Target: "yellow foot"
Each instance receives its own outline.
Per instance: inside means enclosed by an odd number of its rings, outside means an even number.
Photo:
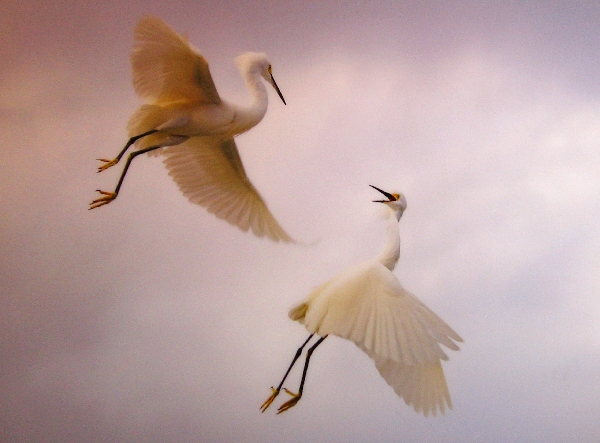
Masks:
[[[96,172],[100,172],[111,167],[115,165],[120,161],[118,160],[120,159],[116,158],[112,160],[104,159],[101,158],[96,160],[106,163],[98,167],[98,171]]]
[[[87,209],[93,209],[107,204],[114,200],[117,196],[118,195],[114,192],[109,192],[98,190],[96,191],[105,196],[92,201],[90,204],[90,208]]]
[[[292,398],[280,406],[277,413],[278,414],[282,413],[296,405],[299,400],[300,400],[302,395],[300,391],[298,394],[294,393],[285,388],[284,387],[285,392],[292,396]]]
[[[262,404],[260,408],[262,413],[266,412],[265,411],[271,404],[280,392],[279,390],[272,387],[271,386],[272,395]]]

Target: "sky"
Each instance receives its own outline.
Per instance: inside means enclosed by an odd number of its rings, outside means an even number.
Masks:
[[[386,442],[596,442],[600,437],[600,198],[600,7],[597,2],[522,1],[314,2],[154,1],[37,3],[3,0],[0,17],[0,252],[0,440],[8,442],[305,442],[309,441]],[[270,106],[262,123],[236,140],[248,174],[283,227],[303,245],[278,244],[244,233],[185,200],[158,158],[137,158],[115,203],[88,212],[95,190],[115,186],[119,167],[96,175],[97,158],[115,156],[126,141],[125,123],[141,102],[132,91],[129,61],[133,27],[143,14],[156,14],[193,43],[208,59],[220,96],[242,104],[248,97],[232,58],[244,51],[266,51],[287,106],[270,90]],[[307,332],[287,317],[288,310],[314,288],[347,267],[376,256],[385,241],[382,213],[370,200],[380,197],[369,185],[404,193],[409,204],[400,223],[401,258],[395,272],[403,284],[465,338],[444,366],[454,408],[444,416],[426,419],[405,405],[378,374],[372,361],[353,344],[338,338],[328,340],[314,353],[302,401],[283,415],[258,410],[283,373]],[[293,390],[302,373],[296,369],[286,385]]]

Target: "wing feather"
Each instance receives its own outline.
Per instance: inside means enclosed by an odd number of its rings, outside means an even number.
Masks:
[[[178,101],[187,101],[216,104],[221,102],[209,70],[208,64],[204,57],[192,48],[187,40],[174,31],[164,22],[156,17],[146,16],[139,21],[134,30],[134,46],[131,55],[132,75],[135,92],[142,98],[150,102],[163,103]]]
[[[375,361],[376,368],[384,379],[394,390],[396,394],[404,400],[406,404],[414,408],[417,413],[436,416],[438,412],[444,414],[447,408],[452,409],[451,399],[442,366],[440,361],[419,365],[409,365],[392,360],[382,358],[370,352],[363,347],[358,346],[364,351]]]
[[[404,289],[390,270],[378,262],[368,262],[343,273],[314,290],[305,301],[292,309],[289,314],[291,319],[303,323],[309,332],[321,335],[333,334],[352,341],[373,359],[380,374],[401,398],[417,412],[425,415],[443,413],[452,406],[441,362],[447,357],[440,345],[458,351],[456,343],[463,340],[446,323],[412,294]]]
[[[402,288],[394,274],[378,262],[374,262],[354,268],[340,275],[316,290],[309,296],[306,302],[309,306],[303,321],[309,331],[320,335],[333,334],[352,341],[377,356],[408,365],[416,365],[436,362],[447,357],[440,344],[455,350],[459,348],[453,341],[463,341],[446,323],[409,292]]]
[[[275,241],[291,242],[291,238],[281,227],[270,212],[265,203],[246,175],[234,139],[221,140],[207,137],[192,137],[180,145],[164,148],[165,163],[170,175],[178,185],[182,193],[193,203],[203,206],[210,212],[245,231],[250,230],[259,237],[266,236]]]

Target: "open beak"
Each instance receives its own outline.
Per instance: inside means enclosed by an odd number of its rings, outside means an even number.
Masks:
[[[394,196],[394,195],[380,189],[372,185],[368,185],[380,192],[386,197],[389,199],[387,200],[374,200],[373,202],[387,203],[388,202],[396,201],[399,199]]]

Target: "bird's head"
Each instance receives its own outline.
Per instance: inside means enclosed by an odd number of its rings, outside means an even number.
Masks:
[[[378,202],[384,204],[394,211],[398,221],[402,217],[403,213],[407,206],[407,201],[403,194],[399,193],[389,193],[378,188],[372,185],[369,185],[384,195],[388,200],[374,200],[374,202]]]
[[[246,52],[238,56],[235,60],[241,72],[245,74],[256,72],[268,83],[275,89],[284,104],[287,104],[272,74],[272,67],[265,53]]]

